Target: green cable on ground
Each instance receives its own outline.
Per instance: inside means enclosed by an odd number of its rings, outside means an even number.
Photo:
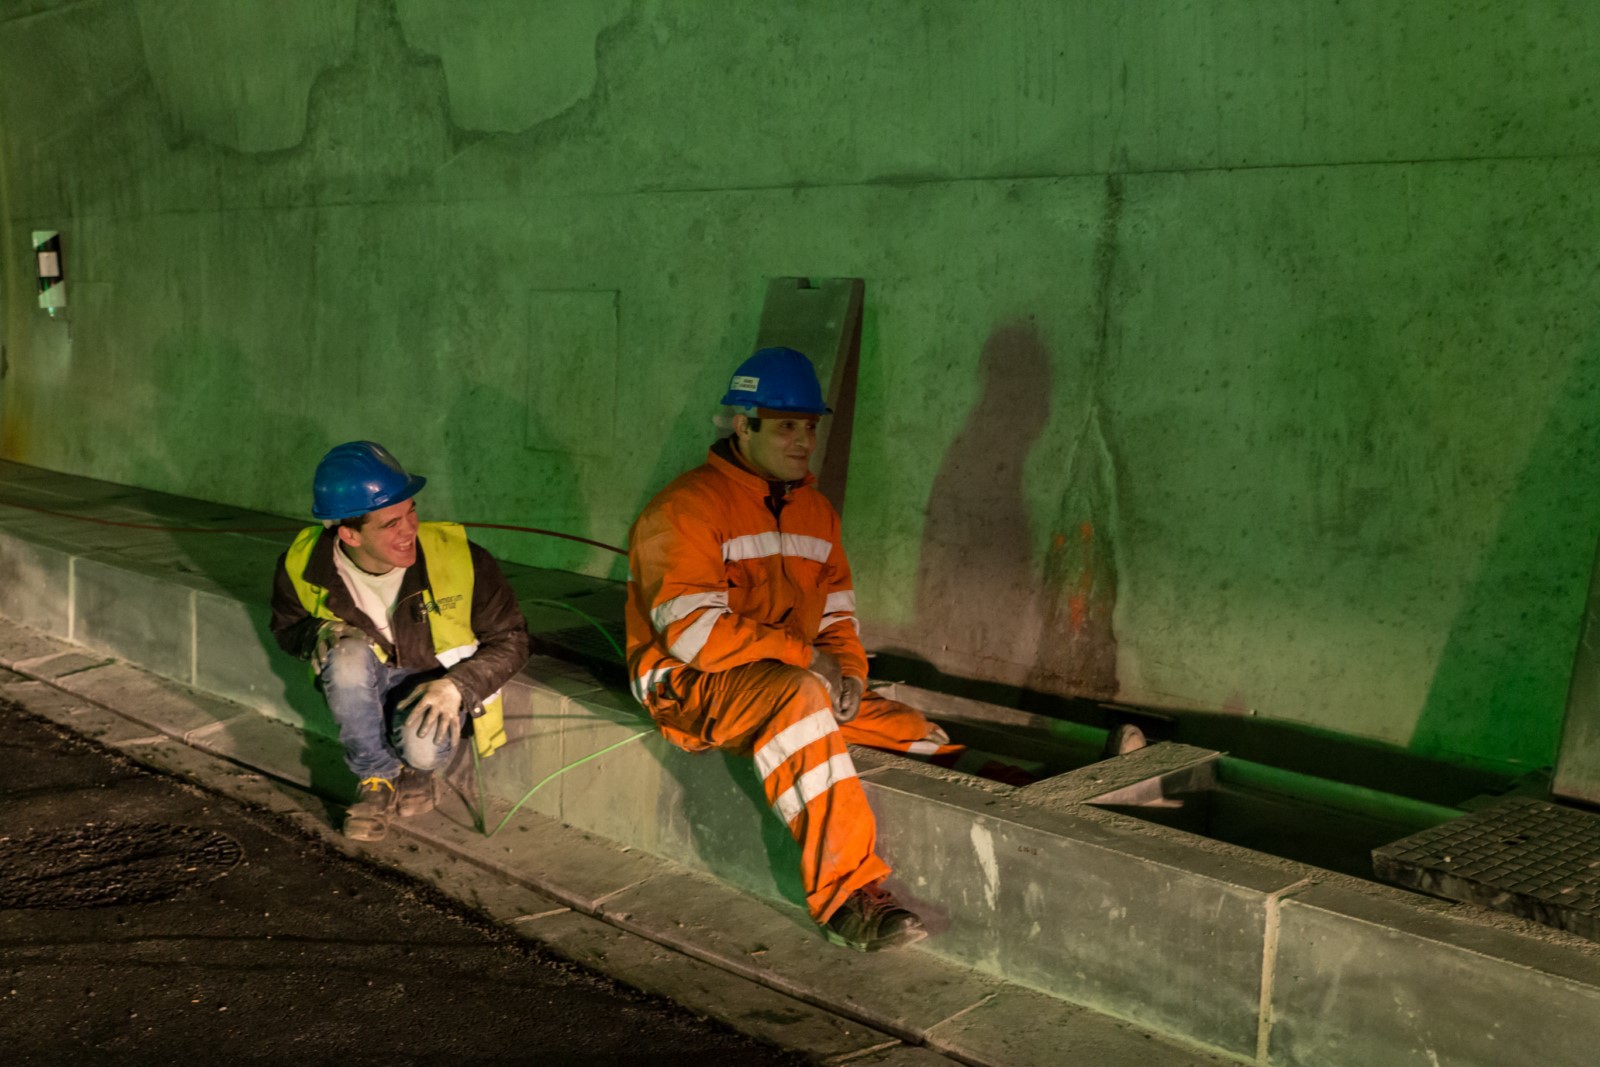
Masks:
[[[653,726],[561,767],[534,784],[513,806],[493,830],[486,830],[488,805],[481,775],[481,762],[475,743],[472,748],[474,763],[474,772],[479,800],[479,810],[473,812],[475,828],[486,837],[492,837],[501,830],[520,809],[539,789],[558,776],[625,745],[655,732]],[[530,598],[523,603],[547,605],[577,614],[597,630],[613,648],[620,660],[625,660],[625,653],[607,629],[593,616],[569,603],[543,598]]]

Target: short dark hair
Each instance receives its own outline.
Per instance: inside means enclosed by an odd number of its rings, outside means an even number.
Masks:
[[[359,533],[371,513],[363,513],[363,514],[342,519],[338,521],[337,526],[341,528],[346,528]]]

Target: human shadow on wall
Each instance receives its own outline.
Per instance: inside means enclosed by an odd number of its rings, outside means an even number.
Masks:
[[[1427,698],[1409,743],[1416,753],[1473,759],[1503,766],[1512,760],[1525,771],[1552,764],[1559,744],[1566,698],[1600,523],[1600,497],[1591,489],[1600,479],[1600,441],[1595,433],[1600,402],[1600,342],[1592,340],[1575,358],[1539,429],[1501,513],[1498,528],[1464,597],[1437,663]]]
[[[979,360],[980,394],[948,449],[933,482],[926,506],[916,583],[915,619],[903,632],[910,647],[881,649],[873,673],[925,684],[936,676],[971,697],[980,694],[927,661],[924,649],[942,647],[983,662],[982,673],[1010,681],[976,684],[985,699],[1014,704],[1036,655],[1043,618],[1040,578],[1036,571],[1024,478],[1028,455],[1049,420],[1052,376],[1050,353],[1032,320],[997,327],[985,343]]]

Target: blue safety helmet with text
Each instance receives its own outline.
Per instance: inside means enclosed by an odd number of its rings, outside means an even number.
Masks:
[[[316,467],[313,484],[313,514],[318,520],[335,521],[357,517],[406,500],[416,495],[426,485],[426,478],[408,474],[390,452],[379,444],[368,441],[354,441],[338,445],[328,451]]]
[[[803,353],[788,347],[770,347],[758,350],[740,365],[731,378],[728,390],[721,400],[724,405],[819,415],[831,414],[831,409],[826,406],[813,365]]]

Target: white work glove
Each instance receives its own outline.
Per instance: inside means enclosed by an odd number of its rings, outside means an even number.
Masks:
[[[854,719],[860,710],[860,703],[865,687],[865,680],[855,677],[843,677],[841,690],[835,706],[835,717],[838,722],[845,723]]]
[[[418,688],[399,705],[399,709],[407,715],[407,729],[423,740],[428,740],[431,732],[434,745],[442,744],[447,737],[452,737],[461,728],[463,696],[460,689],[447,678],[439,678]],[[410,726],[412,715],[418,716],[415,727]]]
[[[360,629],[338,619],[334,619],[323,623],[318,631],[313,653],[313,661],[319,673],[326,668],[328,659],[336,643],[347,638],[357,638],[365,640],[365,636]]]
[[[813,660],[809,669],[827,688],[830,700],[837,708],[841,689],[842,671],[840,662],[833,654],[822,649],[813,647]]]

